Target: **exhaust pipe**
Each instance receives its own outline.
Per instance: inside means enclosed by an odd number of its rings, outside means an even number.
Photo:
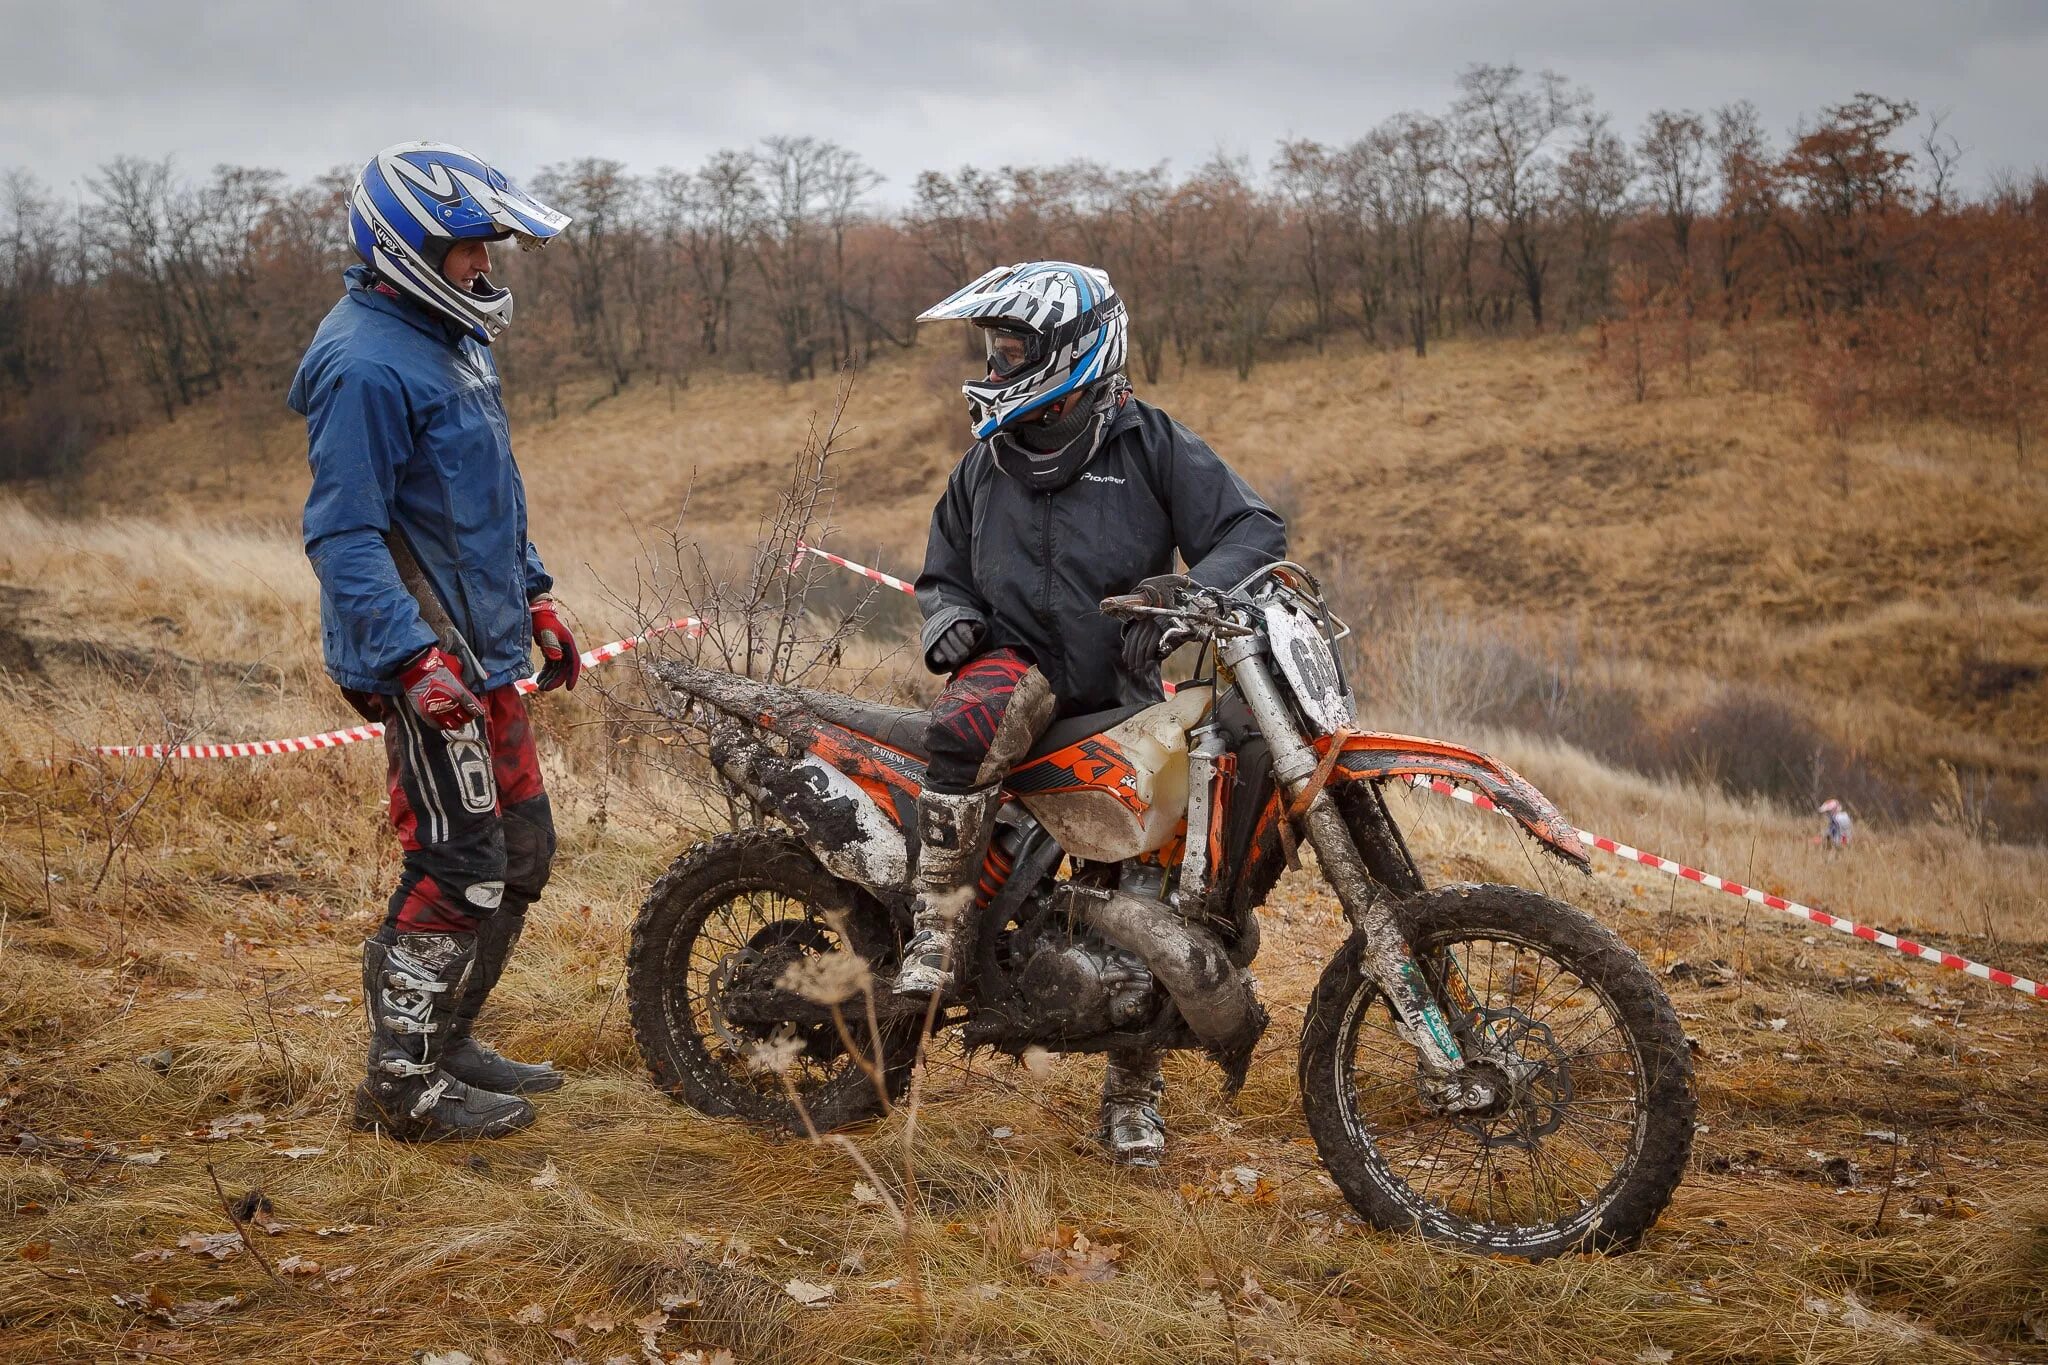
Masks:
[[[1067,886],[1082,919],[1111,943],[1140,957],[1167,991],[1185,1022],[1223,1069],[1225,1092],[1232,1095],[1243,1085],[1253,1049],[1270,1020],[1257,999],[1250,972],[1233,964],[1220,940],[1207,930],[1186,922],[1163,903],[1113,891],[1077,887]]]

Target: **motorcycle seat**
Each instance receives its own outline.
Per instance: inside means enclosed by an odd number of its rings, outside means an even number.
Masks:
[[[892,748],[924,760],[930,759],[924,738],[932,716],[929,710],[878,704],[826,691],[795,689],[804,702],[819,718],[875,739]],[[1052,722],[1020,762],[1029,762],[1111,728],[1155,704],[1147,702],[1072,716]]]
[[[930,721],[930,710],[874,703],[832,692],[793,688],[809,709],[820,718],[874,739],[894,749],[928,760],[924,735]]]

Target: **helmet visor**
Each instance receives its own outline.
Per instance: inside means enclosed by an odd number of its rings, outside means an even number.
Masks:
[[[1039,333],[1030,330],[1003,326],[985,326],[983,330],[989,374],[997,379],[1007,379],[1043,358],[1046,352],[1045,340]]]

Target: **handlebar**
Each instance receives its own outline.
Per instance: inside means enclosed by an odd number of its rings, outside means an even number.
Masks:
[[[1158,610],[1152,607],[1149,597],[1141,592],[1108,597],[1100,600],[1099,607],[1104,614],[1114,616],[1129,616],[1136,615],[1143,611]]]
[[[1185,638],[1208,638],[1250,635],[1255,632],[1249,627],[1230,619],[1195,595],[1185,593],[1175,606],[1155,606],[1147,593],[1134,593],[1103,598],[1098,605],[1105,615],[1127,619],[1150,617],[1164,618],[1189,634]]]

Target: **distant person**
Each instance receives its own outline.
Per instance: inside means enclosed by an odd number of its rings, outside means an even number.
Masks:
[[[383,150],[363,168],[350,194],[349,235],[362,263],[345,271],[346,293],[321,323],[292,383],[287,402],[307,419],[311,484],[303,519],[304,547],[320,580],[325,668],[361,715],[385,723],[390,818],[403,847],[402,869],[379,930],[362,946],[363,993],[370,1033],[366,1077],[355,1094],[354,1125],[407,1140],[496,1136],[531,1124],[535,1110],[519,1095],[558,1088],[563,1076],[550,1065],[505,1060],[470,1032],[520,936],[525,913],[546,884],[556,839],[524,700],[514,688],[542,649],[541,689],[575,686],[581,664],[576,644],[549,594],[552,582],[528,536],[526,504],[490,344],[512,322],[512,293],[489,278],[491,245],[512,238],[531,250],[557,235],[571,220],[514,187],[500,171],[455,146],[410,141]],[[446,614],[442,634],[426,618]]]
[[[1853,823],[1849,812],[1839,800],[1831,798],[1823,803],[1817,810],[1825,818],[1821,841],[1828,850],[1844,850],[1850,845],[1853,833]]]
[[[932,516],[926,560],[917,582],[925,663],[950,678],[932,710],[927,781],[919,801],[915,925],[894,990],[923,998],[950,989],[962,936],[957,931],[985,855],[1006,768],[1054,718],[1162,699],[1158,654],[1164,629],[1153,619],[1120,626],[1098,609],[1100,600],[1170,577],[1177,551],[1197,583],[1226,588],[1287,553],[1284,522],[1200,438],[1133,394],[1125,375],[1128,321],[1123,302],[1100,269],[1048,260],[995,268],[923,313],[918,321],[961,319],[979,326],[985,343],[986,374],[964,385],[975,443],[956,466]],[[1111,1052],[1103,1088],[1100,1135],[1113,1159],[1129,1165],[1157,1165],[1165,1150],[1165,1128],[1156,1108],[1164,1084],[1156,1051]]]

